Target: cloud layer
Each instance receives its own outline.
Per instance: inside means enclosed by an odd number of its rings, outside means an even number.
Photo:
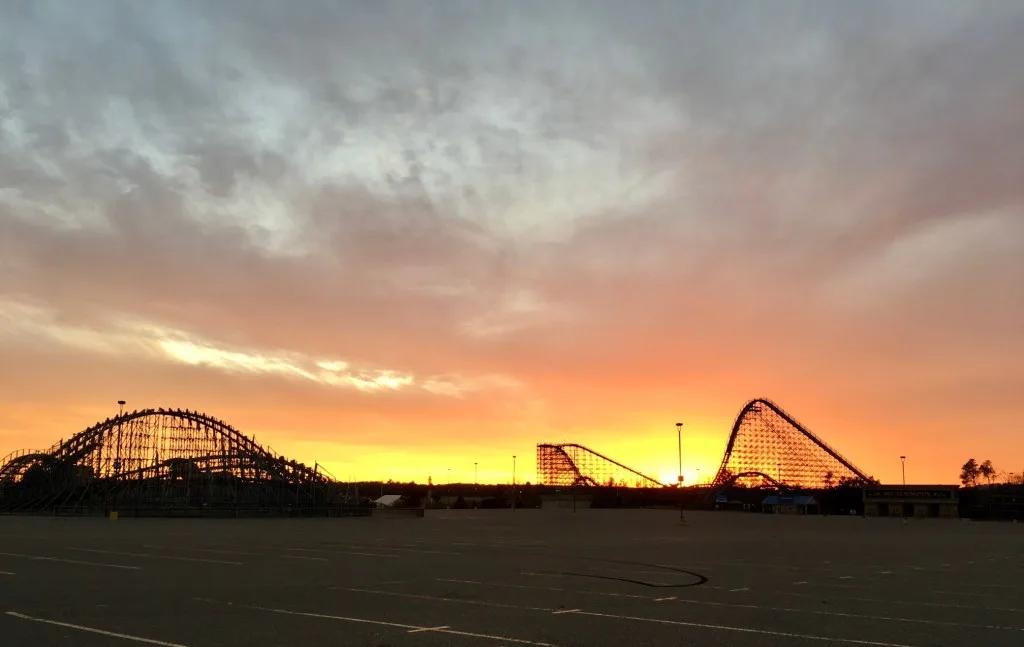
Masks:
[[[772,396],[877,475],[894,476],[898,454],[920,454],[922,478],[950,480],[968,455],[999,456],[1024,468],[1024,446],[1010,433],[1024,378],[1024,72],[1024,13],[1018,3],[859,2],[713,3],[524,2],[512,7],[467,2],[307,2],[296,8],[272,2],[196,2],[15,2],[0,29],[0,399],[0,444],[47,444],[104,416],[110,400],[208,409],[241,427],[367,475],[387,469],[415,475],[531,449],[533,442],[562,438],[605,448],[654,471],[673,465],[665,432],[679,416],[695,422],[691,466],[712,472],[731,417],[751,396]],[[435,452],[385,465],[426,437]]]

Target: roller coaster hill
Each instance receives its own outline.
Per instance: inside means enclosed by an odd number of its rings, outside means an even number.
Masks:
[[[735,420],[717,473],[709,483],[679,490],[584,446],[576,443],[543,443],[537,445],[537,466],[538,482],[547,488],[597,491],[615,489],[614,502],[604,501],[609,495],[596,494],[595,503],[602,501],[606,504],[633,502],[678,504],[681,500],[690,505],[709,504],[716,493],[728,493],[750,503],[760,502],[766,489],[773,493],[803,491],[831,492],[857,489],[857,493],[846,498],[860,500],[859,487],[877,482],[770,400],[757,399],[747,402]],[[631,493],[626,490],[634,488],[646,491]]]
[[[0,511],[11,513],[100,514],[117,510],[121,515],[162,516],[177,513],[183,516],[326,515],[356,514],[357,504],[346,497],[347,490],[319,465],[309,466],[290,460],[259,444],[221,420],[194,411],[171,409],[147,409],[124,413],[101,422],[45,450],[21,450],[0,459]]]

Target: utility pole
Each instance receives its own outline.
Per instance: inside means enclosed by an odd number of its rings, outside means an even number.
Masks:
[[[776,509],[777,514],[782,512],[782,497],[783,495],[781,475],[781,463],[777,463],[777,468],[778,492],[778,499]]]
[[[678,462],[677,485],[679,500],[679,520],[680,524],[685,523],[683,499],[683,492],[682,488],[684,479],[682,473],[682,463],[681,440],[681,436],[683,424],[681,421],[676,423],[678,443]]]
[[[512,488],[512,511],[515,511],[516,500],[517,496],[516,489],[516,455],[513,455]]]

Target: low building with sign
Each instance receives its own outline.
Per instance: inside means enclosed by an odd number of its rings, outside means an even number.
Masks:
[[[790,494],[775,494],[765,497],[762,501],[762,510],[767,513],[788,514],[818,514],[819,510],[819,506],[817,501],[812,495]]]
[[[865,517],[938,518],[959,518],[959,487],[954,485],[900,485],[867,487],[863,491]]]

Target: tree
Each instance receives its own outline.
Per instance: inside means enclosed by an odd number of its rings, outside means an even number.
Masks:
[[[979,474],[987,480],[990,486],[991,486],[993,478],[996,472],[991,460],[985,460],[978,468]]]
[[[830,490],[833,486],[834,482],[834,475],[832,471],[827,471],[823,478],[825,488]]]
[[[962,466],[960,477],[961,481],[964,486],[976,486],[978,477],[980,474],[980,467],[975,459],[971,458]]]

